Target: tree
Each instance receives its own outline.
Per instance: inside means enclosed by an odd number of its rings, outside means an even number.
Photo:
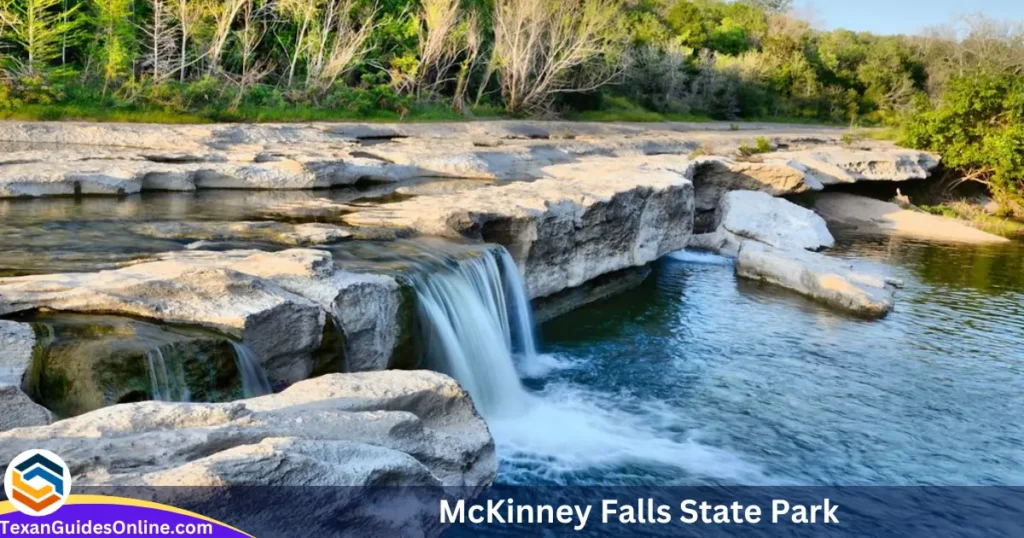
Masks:
[[[21,70],[28,75],[34,75],[48,69],[52,63],[61,57],[62,47],[68,42],[77,41],[80,36],[80,30],[83,20],[79,14],[78,5],[72,6],[66,10],[61,10],[61,0],[8,0],[2,10],[7,20],[8,37],[15,44],[16,54],[20,54],[25,60],[16,59]]]
[[[216,74],[220,68],[220,60],[228,39],[231,34],[232,25],[245,4],[252,0],[214,0],[208,9],[213,22],[212,35],[207,53],[210,74]]]
[[[178,64],[179,80],[184,83],[189,62],[188,48],[189,39],[193,36],[205,13],[205,6],[197,0],[170,0],[170,6],[171,15],[176,21],[178,25]]]
[[[173,57],[175,50],[175,42],[173,28],[169,23],[169,18],[166,0],[151,0],[151,13],[149,24],[142,29],[145,39],[145,45],[148,50],[145,61],[146,66],[153,80],[162,81],[169,75],[173,73]]]
[[[910,116],[905,124],[903,142],[910,146],[942,153],[944,165],[958,172],[959,176],[952,186],[969,181],[984,184],[997,200],[1020,215],[1024,215],[1024,75],[1004,72],[991,72],[951,78],[939,102],[933,105],[923,105]]]
[[[353,17],[355,2],[351,0],[330,0],[319,9],[318,15],[311,20],[306,57],[306,89],[315,93],[324,91],[331,87],[342,74],[349,70],[354,62],[366,52],[366,43],[374,27],[372,13],[361,17]],[[354,18],[369,21],[362,24],[357,23]]]
[[[426,90],[431,92],[444,82],[444,78],[455,64],[458,55],[463,47],[463,39],[456,35],[462,20],[459,0],[422,0],[419,16],[418,62],[411,78],[418,94]]]
[[[268,31],[269,24],[265,21],[265,14],[269,5],[265,3],[258,5],[252,0],[248,0],[245,5],[242,14],[242,26],[237,33],[238,48],[241,64],[241,73],[239,98],[241,98],[247,88],[262,79],[270,70],[268,60],[259,60],[257,56],[257,49]]]
[[[97,0],[94,5],[94,23],[96,27],[96,44],[94,52],[103,72],[104,84],[104,92],[109,84],[129,73],[136,53],[135,30],[131,17],[132,13],[132,0]]]
[[[793,0],[745,0],[745,2],[762,10],[771,13],[783,13],[788,11],[792,8]]]
[[[285,47],[285,51],[289,58],[287,77],[287,85],[292,87],[298,62],[308,46],[307,39],[311,26],[315,23],[315,18],[319,16],[320,5],[318,0],[278,0],[277,7],[280,13],[294,25],[294,34],[289,44],[279,37],[279,41]]]
[[[494,17],[494,65],[498,66],[498,75],[506,110],[515,113],[527,112],[536,113],[548,110],[554,96],[559,93],[593,90],[610,82],[619,70],[601,62],[624,41],[618,33],[619,3],[614,0],[496,0]]]

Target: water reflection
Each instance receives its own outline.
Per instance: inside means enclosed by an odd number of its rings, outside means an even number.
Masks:
[[[441,184],[450,181],[433,177],[410,181],[317,191],[261,191],[209,190],[192,193],[171,193],[149,192],[127,197],[65,197],[30,199],[0,199],[0,276],[108,269],[133,260],[144,259],[157,253],[180,250],[194,240],[188,238],[176,239],[163,238],[140,232],[140,224],[171,221],[277,221],[294,223],[315,222],[337,223],[345,214],[360,206],[388,203],[414,196],[402,190],[430,184]],[[268,249],[274,246],[249,242],[241,247]]]

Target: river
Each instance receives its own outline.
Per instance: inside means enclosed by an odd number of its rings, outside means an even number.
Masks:
[[[831,255],[872,260],[888,265],[893,275],[905,280],[894,311],[881,321],[864,321],[836,312],[779,289],[735,279],[731,260],[706,253],[676,252],[657,262],[651,277],[634,290],[569,313],[540,327],[539,374],[525,383],[535,405],[515,419],[489,420],[500,454],[500,484],[803,485],[943,485],[1024,484],[1024,302],[1024,244],[991,247],[947,246],[897,239],[841,238]]]

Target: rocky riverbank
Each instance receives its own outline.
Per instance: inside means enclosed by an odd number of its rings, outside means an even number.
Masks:
[[[844,183],[922,179],[939,163],[936,156],[885,145],[843,146],[841,130],[799,126],[697,124],[622,125],[528,122],[476,122],[426,125],[244,125],[178,126],[0,123],[0,142],[8,151],[0,161],[0,232],[16,254],[0,279],[0,315],[20,318],[0,322],[5,351],[0,359],[0,428],[3,450],[43,446],[66,456],[81,483],[201,484],[374,484],[384,482],[485,486],[495,475],[494,445],[485,425],[460,385],[439,373],[394,371],[424,367],[423,325],[457,306],[444,304],[445,293],[478,293],[503,324],[506,353],[529,332],[508,319],[528,319],[517,293],[542,305],[547,316],[627,289],[644,277],[649,262],[691,245],[736,256],[736,275],[781,286],[859,315],[878,318],[892,308],[895,282],[869,268],[854,267],[818,252],[834,241],[820,216],[781,198]],[[37,338],[33,313],[55,312],[126,316],[156,324],[209,330],[249,356],[280,394],[225,403],[153,403],[136,378],[110,380],[94,367],[75,372],[98,395],[75,409],[99,409],[49,425],[52,414],[25,395],[41,389],[26,382],[27,373],[39,360],[52,338]],[[426,282],[423,275],[442,270],[457,273],[461,289],[438,291],[436,311],[424,312],[422,289],[455,284]],[[137,348],[125,352],[126,335],[89,350],[108,354],[142,360]],[[160,455],[169,446],[181,447],[164,459],[146,453],[147,464],[133,464],[139,446]],[[503,246],[509,257],[480,256],[487,243]],[[749,148],[762,137],[772,151],[752,155]],[[209,384],[223,394],[239,391],[236,384]],[[46,256],[54,256],[62,271],[46,270]]]

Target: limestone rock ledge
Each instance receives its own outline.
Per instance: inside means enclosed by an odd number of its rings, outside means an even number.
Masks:
[[[23,389],[26,372],[31,366],[36,338],[30,325],[0,319],[0,432],[13,428],[45,425],[50,424],[53,418],[50,411],[32,401]]]
[[[758,137],[770,138],[773,146],[795,151],[839,143],[842,129],[798,125],[742,124],[735,132],[730,124],[650,124],[513,121],[381,125],[320,123],[300,125],[217,125],[183,126],[65,122],[4,122],[0,127],[0,141],[10,147],[0,159],[0,198],[85,194],[126,195],[152,190],[191,191],[206,189],[319,189],[356,184],[363,181],[392,182],[431,177],[445,177],[513,181],[544,178],[543,167],[605,157],[629,158],[642,156],[673,155],[682,158],[698,148],[713,155],[731,156]]]
[[[692,162],[676,156],[655,156],[643,158],[591,159],[577,163],[543,167],[544,179],[484,187],[451,194],[426,195],[346,215],[344,219],[348,225],[406,228],[425,235],[480,240],[505,245],[521,269],[531,298],[542,297],[577,286],[604,274],[646,264],[669,252],[685,247],[691,234],[693,209]]]
[[[281,393],[237,402],[217,404],[189,404],[150,402],[115,405],[47,426],[22,428],[0,433],[0,461],[9,462],[24,449],[43,448],[57,453],[69,464],[76,486],[461,486],[477,492],[494,482],[497,466],[494,441],[467,393],[452,378],[430,371],[385,371],[368,373],[327,375],[295,384]],[[303,528],[327,529],[354,507],[307,502],[304,514],[287,513],[287,518],[309,518]],[[428,513],[373,515],[384,524],[406,521],[414,526],[436,521],[436,502]],[[270,529],[262,535],[280,535],[286,528]],[[337,492],[339,488],[324,488],[323,492]]]
[[[161,255],[158,260],[95,273],[72,273],[0,278],[0,315],[41,308],[63,311],[131,315],[173,323],[204,326],[239,338],[258,356],[271,381],[284,384],[308,378],[316,367],[314,355],[321,345],[329,314],[345,335],[347,371],[383,369],[387,367],[401,328],[396,320],[401,300],[398,283],[390,277],[350,273],[339,269],[328,251],[293,249],[273,253],[247,250],[221,252],[183,251]]]
[[[717,207],[720,199],[727,192],[737,190],[752,190],[778,196],[821,190],[830,185],[868,181],[902,181],[926,179],[939,164],[939,156],[931,153],[888,146],[864,148],[854,148],[826,144],[805,149],[773,152],[734,159],[726,156],[704,157],[697,160],[698,166],[694,179],[696,191],[696,230],[701,233],[713,230],[716,224],[711,218],[711,214]]]
[[[798,151],[778,152],[763,154],[763,160],[782,160],[797,163],[814,176],[815,180],[826,186],[836,184],[864,181],[902,181],[926,179],[939,164],[940,160],[938,155],[931,153],[894,147],[887,147],[864,149],[835,146],[823,146]]]

